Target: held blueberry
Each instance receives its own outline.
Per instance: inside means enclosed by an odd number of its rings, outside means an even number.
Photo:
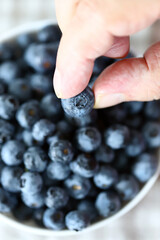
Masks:
[[[70,196],[76,199],[81,199],[85,198],[88,194],[91,188],[91,184],[89,180],[89,179],[84,178],[78,175],[71,175],[71,176],[67,178],[64,182],[64,186],[65,186]]]
[[[78,149],[84,152],[89,152],[87,153],[94,151],[100,146],[101,142],[101,135],[98,129],[94,127],[82,127],[84,128],[80,128],[76,131],[75,136],[76,144]]]
[[[118,124],[114,124],[116,125],[113,125],[105,130],[104,136],[105,140],[105,144],[113,149],[118,149],[123,148],[128,144],[129,138],[129,131],[128,127],[123,125]]]
[[[119,197],[117,193],[112,192],[108,191],[99,193],[96,199],[95,205],[100,216],[104,217],[108,217],[113,215],[119,211],[121,206],[121,202]]]
[[[54,230],[61,230],[65,228],[64,219],[64,213],[62,211],[53,209],[46,209],[43,216],[43,223],[46,228]]]
[[[93,179],[96,186],[101,189],[107,189],[114,185],[118,180],[118,174],[116,170],[116,169],[113,168],[109,166],[101,166],[99,170],[95,175]]]
[[[33,125],[32,134],[34,139],[39,142],[44,142],[45,139],[50,136],[54,133],[56,126],[55,128],[55,124],[50,121],[46,119],[42,119],[40,120]]]
[[[20,192],[20,178],[23,173],[23,169],[20,167],[11,167],[5,166],[7,167],[4,167],[1,173],[1,183],[4,189],[10,192],[17,193],[15,192]]]
[[[98,164],[95,159],[88,154],[81,154],[77,156],[75,160],[70,163],[70,167],[73,172],[83,177],[89,178],[94,176],[96,173],[98,169]]]
[[[68,177],[70,173],[70,167],[68,166],[69,165],[63,162],[59,161],[57,162],[50,162],[48,166],[47,167],[47,174],[48,178],[59,181],[66,179]]]
[[[65,219],[65,221],[66,227],[70,230],[80,231],[87,227],[90,223],[90,219],[89,214],[86,213],[88,212],[77,210],[69,212],[66,216]]]
[[[70,142],[66,140],[59,140],[61,141],[53,142],[51,143],[49,149],[49,153],[48,151],[49,156],[52,161],[62,161],[66,163],[70,163],[68,162],[72,161],[73,157],[73,150],[72,146]]]
[[[74,117],[80,117],[84,116],[88,114],[92,111],[94,104],[94,95],[92,91],[88,86],[85,90],[76,96],[68,99],[61,99],[61,103],[64,110],[69,116]]]
[[[127,174],[122,174],[121,176],[120,174],[119,181],[116,183],[115,188],[120,195],[121,199],[125,201],[128,201],[134,198],[138,193],[140,189],[138,181],[131,175]]]
[[[25,146],[22,142],[15,140],[10,140],[6,142],[2,147],[1,153],[1,157],[3,161],[6,165],[13,166],[15,166],[21,164],[23,160],[23,155],[25,151]]]
[[[20,180],[20,188],[23,193],[26,193],[32,195],[30,194],[34,194],[41,191],[43,184],[43,180],[40,174],[32,172],[26,172],[22,174]]]
[[[65,207],[67,205],[69,198],[68,194],[67,193],[63,188],[57,187],[51,187],[47,190],[45,198],[45,203],[48,208],[58,209],[61,208]]]
[[[48,161],[48,157],[46,153],[42,148],[36,146],[34,147],[35,146],[28,148],[26,152],[25,152],[23,157],[24,163],[24,164],[26,168],[27,169],[34,172],[43,172],[45,169],[47,165]]]

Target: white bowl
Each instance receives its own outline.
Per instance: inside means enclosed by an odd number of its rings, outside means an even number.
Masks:
[[[117,219],[121,217],[130,211],[142,200],[152,187],[156,181],[159,175],[160,171],[160,152],[158,152],[158,164],[157,169],[155,173],[149,181],[145,184],[141,190],[134,199],[124,206],[119,212],[112,216],[106,219],[104,219],[98,222],[93,224],[81,232],[76,232],[67,230],[57,231],[50,230],[37,227],[32,221],[24,222],[26,223],[21,223],[16,220],[9,214],[0,214],[0,223],[2,223],[5,227],[6,225],[6,231],[8,231],[8,227],[10,227],[13,231],[14,229],[14,235],[16,232],[16,238],[14,239],[31,239],[35,240],[35,238],[40,239],[41,236],[43,240],[50,239],[54,240],[62,238],[69,239],[71,239],[67,237],[73,237],[77,240],[82,238],[82,234],[84,238],[84,236],[92,236],[91,239],[97,239],[97,236],[90,234],[96,231],[93,230],[99,229],[106,226]],[[27,32],[34,32],[51,23],[55,23],[51,20],[42,20],[44,21],[40,21],[30,24],[28,24],[21,26],[6,33],[1,37],[0,38],[0,42],[4,42],[13,39],[18,35]],[[88,237],[84,239],[84,240],[88,239]]]

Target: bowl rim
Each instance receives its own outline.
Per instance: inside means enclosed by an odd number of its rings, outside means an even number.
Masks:
[[[97,229],[103,227],[117,219],[118,219],[123,216],[135,207],[146,195],[155,183],[160,173],[160,150],[158,150],[158,162],[157,169],[155,173],[147,183],[145,183],[143,187],[133,200],[132,200],[128,203],[119,211],[114,215],[108,218],[101,220],[98,222],[92,224],[85,229],[78,233],[74,231],[66,230],[56,231],[48,229],[45,229],[33,226],[25,225],[25,222],[21,223],[13,219],[12,219],[7,215],[0,213],[0,221],[1,221],[6,224],[15,229],[20,231],[27,232],[34,235],[51,237],[66,236],[72,236],[87,233]],[[6,32],[1,35],[0,36],[0,43],[11,40],[13,38],[20,34],[36,31],[49,24],[54,24],[57,22],[52,19],[49,19],[45,20],[37,21],[26,24],[24,24]]]

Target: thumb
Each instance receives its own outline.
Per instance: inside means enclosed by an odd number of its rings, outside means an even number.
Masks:
[[[111,106],[122,102],[129,101],[147,101],[156,100],[160,99],[160,41],[149,48],[145,53],[143,58],[139,58],[127,59],[117,62],[106,69],[102,73],[97,80],[93,88],[95,95],[95,108],[101,108]]]

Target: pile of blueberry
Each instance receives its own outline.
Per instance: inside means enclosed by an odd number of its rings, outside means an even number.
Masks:
[[[57,98],[52,88],[52,78],[55,66],[57,49],[61,35],[59,28],[54,25],[50,25],[35,33],[28,33],[20,35],[12,41],[0,44],[0,147],[1,151],[0,166],[0,212],[4,213],[11,212],[15,218],[21,222],[32,218],[40,226],[55,230],[69,229],[79,231],[92,223],[111,216],[118,212],[126,203],[134,198],[143,186],[153,175],[157,168],[156,150],[160,145],[160,101],[155,101],[146,103],[136,102],[124,103],[107,109],[93,110],[94,96],[91,88],[97,76],[104,68],[113,63],[113,59],[102,57],[96,60],[92,77],[88,87],[76,97],[62,101]]]

